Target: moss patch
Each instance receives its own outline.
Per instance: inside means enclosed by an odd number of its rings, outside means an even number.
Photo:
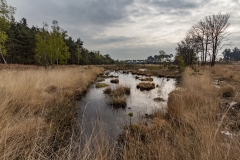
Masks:
[[[98,88],[102,88],[108,86],[107,84],[103,83],[98,83],[98,85],[97,83],[95,87]]]

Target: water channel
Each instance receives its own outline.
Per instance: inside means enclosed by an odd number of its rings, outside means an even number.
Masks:
[[[116,108],[106,103],[106,96],[103,92],[104,88],[95,88],[95,85],[97,82],[90,87],[88,92],[77,104],[79,107],[79,121],[82,125],[83,130],[82,131],[86,137],[101,133],[104,134],[105,138],[108,138],[112,140],[116,140],[119,134],[122,132],[125,125],[129,125],[129,118],[128,113],[133,113],[133,123],[137,123],[142,116],[147,114],[151,114],[155,109],[161,109],[163,112],[166,111],[167,102],[168,98],[168,94],[174,90],[176,81],[175,79],[160,78],[156,77],[152,77],[155,84],[159,86],[154,89],[149,91],[141,91],[135,87],[142,81],[138,79],[135,79],[135,75],[131,73],[125,74],[121,71],[107,71],[108,75],[118,76],[119,84],[114,84],[110,83],[111,78],[107,78],[101,83],[105,83],[114,88],[120,85],[130,87],[131,93],[128,97],[127,102],[127,106],[124,108]],[[160,102],[153,101],[155,100],[153,99],[159,97],[164,98],[164,101]],[[144,78],[146,76],[139,76],[140,78]]]

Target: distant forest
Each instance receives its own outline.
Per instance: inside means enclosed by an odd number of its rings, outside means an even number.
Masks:
[[[104,55],[100,54],[100,51],[90,51],[83,47],[83,41],[79,37],[76,41],[70,36],[68,36],[66,31],[59,26],[58,21],[53,20],[51,26],[45,22],[43,23],[43,27],[39,27],[35,26],[29,27],[25,18],[22,18],[19,22],[15,21],[14,14],[16,9],[14,7],[8,6],[6,0],[0,0],[0,5],[0,63],[4,63],[33,64],[44,65],[46,66],[60,64],[80,64],[84,65],[89,64],[111,64],[115,62],[108,54]]]
[[[240,48],[239,50],[236,46],[235,48],[231,50],[232,49],[225,49],[223,53],[223,59],[226,60],[236,61],[240,61]]]

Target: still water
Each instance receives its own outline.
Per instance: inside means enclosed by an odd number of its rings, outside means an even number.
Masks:
[[[120,85],[126,86],[131,88],[131,93],[128,97],[127,102],[127,106],[124,108],[119,108],[117,109],[107,104],[106,95],[102,93],[105,88],[95,88],[95,84],[90,87],[88,93],[77,104],[79,107],[79,114],[78,112],[79,122],[81,124],[83,135],[87,137],[92,136],[100,133],[104,135],[108,139],[116,140],[119,134],[122,132],[125,125],[129,125],[129,118],[128,113],[133,113],[132,119],[133,123],[137,123],[140,117],[146,114],[150,114],[156,109],[161,109],[164,113],[166,110],[167,102],[168,98],[168,94],[174,90],[176,81],[172,79],[153,77],[153,82],[159,86],[152,90],[148,91],[141,91],[135,87],[142,81],[134,78],[137,76],[130,73],[124,75],[122,71],[114,71],[105,73],[107,73],[110,75],[118,76],[119,84],[114,84],[110,83],[111,77],[100,83],[105,83],[114,88]],[[155,102],[154,99],[158,97],[162,97],[165,101],[163,102]],[[145,76],[138,76],[141,78],[145,78]]]

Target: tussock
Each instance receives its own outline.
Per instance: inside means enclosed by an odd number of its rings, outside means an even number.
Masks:
[[[153,78],[147,77],[142,79],[140,80],[142,81],[153,81]]]
[[[126,107],[127,103],[126,104],[127,96],[125,95],[130,95],[130,87],[119,86],[113,89],[111,88],[110,87],[105,89],[103,92],[106,94],[108,94],[108,103],[113,106],[116,107]]]
[[[141,83],[139,83],[136,87],[142,91],[147,90],[147,91],[151,90],[155,88],[155,83],[145,82]]]
[[[109,81],[112,83],[118,84],[119,83],[119,79],[113,79]]]
[[[111,94],[112,90],[112,88],[111,87],[108,87],[102,91],[104,92],[102,93],[107,94]]]

